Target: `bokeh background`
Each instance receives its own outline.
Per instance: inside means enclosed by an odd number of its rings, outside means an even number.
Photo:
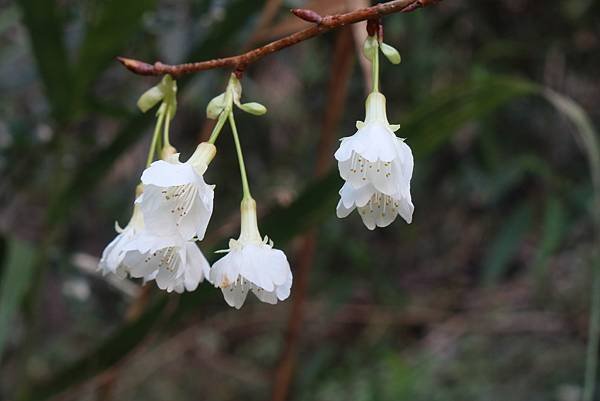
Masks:
[[[227,307],[219,291],[204,283],[193,294],[169,295],[134,281],[114,281],[95,272],[98,256],[114,235],[113,222],[127,223],[137,182],[144,165],[153,123],[152,111],[143,116],[134,106],[139,95],[159,79],[132,75],[113,59],[118,55],[173,63],[235,54],[306,26],[287,12],[290,7],[309,7],[325,15],[367,5],[363,0],[292,1],[288,0],[21,0],[0,2],[0,400],[293,400],[462,401],[466,400],[579,401],[584,374],[594,251],[599,248],[594,236],[594,189],[590,165],[598,164],[594,127],[600,123],[600,1],[590,0],[548,0],[447,1],[410,14],[385,17],[385,41],[400,49],[404,60],[399,67],[382,61],[381,87],[388,100],[390,121],[403,124],[399,133],[413,149],[416,160],[412,189],[416,209],[411,226],[399,220],[387,228],[369,232],[355,213],[342,221],[334,217],[340,181],[332,157],[338,138],[353,134],[355,121],[363,118],[366,89],[363,58],[357,52],[365,25],[338,30],[270,56],[249,67],[243,79],[245,99],[265,103],[270,111],[264,118],[237,114],[253,192],[261,215],[260,226],[288,255],[296,278],[290,299],[273,307],[250,298],[240,312]],[[217,143],[218,155],[207,174],[207,181],[217,184],[215,210],[202,250],[214,261],[213,251],[236,232],[241,189],[232,140],[227,128]],[[211,128],[204,119],[206,102],[223,90],[229,70],[202,72],[179,80],[179,109],[173,124],[172,142],[186,156]]]

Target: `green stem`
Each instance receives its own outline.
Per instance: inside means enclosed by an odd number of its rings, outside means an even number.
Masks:
[[[372,63],[372,92],[379,92],[379,44],[377,41],[377,46],[374,52]]]
[[[157,149],[156,148],[157,142],[160,135],[160,131],[165,115],[165,113],[159,110],[157,119],[152,139],[147,158],[146,167],[149,167],[153,160]]]
[[[242,182],[243,192],[243,200],[252,198],[250,193],[243,155],[235,122],[233,112],[229,112],[228,115],[230,124],[232,131],[239,163],[240,173]]]
[[[167,105],[166,108],[166,112],[163,114],[166,114],[163,133],[163,146],[167,147],[171,147],[169,135],[170,133],[170,122],[172,118],[171,114],[172,110],[171,106]]]
[[[213,144],[214,144],[216,140],[221,132],[224,125],[227,119],[232,112],[231,111],[231,107],[226,107],[222,112],[219,117],[217,122],[212,132],[208,141],[208,143]]]

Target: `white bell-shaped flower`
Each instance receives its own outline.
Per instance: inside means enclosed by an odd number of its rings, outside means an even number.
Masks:
[[[126,254],[122,262],[127,272],[134,278],[143,278],[144,282],[155,280],[159,288],[170,292],[174,291],[180,293],[195,290],[201,281],[209,277],[210,267],[207,260],[194,242],[183,240],[176,231],[166,235],[156,235],[144,230],[125,248]]]
[[[135,205],[132,216],[128,224],[123,229],[115,221],[115,229],[118,234],[106,247],[103,252],[98,267],[103,275],[114,274],[123,279],[127,276],[127,269],[122,263],[129,248],[131,243],[144,229],[144,223],[142,214],[137,205]]]
[[[179,161],[179,153],[168,156],[166,160],[160,160],[153,163],[144,171],[141,178],[144,188],[142,196],[136,201],[140,204],[147,229],[151,232],[160,234],[162,231],[175,229],[186,241],[194,238],[203,239],[209,221],[213,211],[214,185],[208,185],[204,180],[203,175],[216,153],[216,149],[214,145],[207,143],[201,143],[189,160],[184,163]]]
[[[366,103],[366,121],[357,123],[358,130],[353,136],[342,138],[340,147],[335,153],[341,177],[357,189],[368,184],[372,185],[380,192],[390,195],[402,192],[409,186],[413,167],[412,153],[407,145],[393,133],[400,127],[389,125],[386,114],[386,101],[384,95],[378,92],[373,92],[368,97]]]
[[[249,291],[253,292],[260,301],[272,304],[285,300],[289,296],[293,278],[286,255],[280,250],[273,248],[273,244],[266,237],[262,240],[257,226],[256,205],[254,199],[250,198],[242,201],[241,212],[241,233],[238,240],[230,239],[228,253],[212,266],[210,274],[211,281],[216,287],[220,287],[226,301],[229,305],[238,309],[242,307]]]
[[[412,220],[413,206],[410,193],[410,185],[414,164],[412,152],[403,139],[397,137],[394,133],[400,126],[390,125],[387,119],[385,98],[380,92],[372,92],[366,101],[366,117],[364,122],[357,122],[358,131],[351,137],[342,138],[342,142],[335,154],[341,176],[346,182],[340,191],[341,199],[337,207],[337,217],[345,217],[357,207],[366,226],[371,230],[378,226],[383,228],[393,222],[399,213],[409,224]]]

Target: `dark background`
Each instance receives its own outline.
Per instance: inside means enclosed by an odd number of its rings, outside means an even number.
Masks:
[[[585,365],[594,243],[594,194],[588,157],[599,164],[593,128],[600,121],[600,2],[592,0],[544,1],[522,0],[447,1],[410,14],[385,17],[385,41],[399,49],[404,61],[396,67],[382,59],[381,90],[387,96],[389,121],[403,124],[398,134],[406,138],[416,157],[412,189],[415,212],[411,226],[398,219],[393,225],[370,233],[355,214],[341,221],[334,216],[340,181],[332,157],[339,137],[353,134],[355,121],[364,117],[365,85],[351,30],[338,30],[270,56],[249,67],[243,79],[244,99],[264,103],[270,110],[263,118],[236,113],[253,193],[259,206],[261,231],[287,252],[296,278],[290,299],[274,307],[250,298],[240,312],[227,307],[219,291],[204,283],[192,295],[168,295],[133,281],[113,282],[95,272],[98,256],[114,235],[114,219],[125,225],[150,141],[153,111],[143,115],[134,106],[139,95],[159,80],[130,74],[113,59],[118,55],[171,63],[232,55],[303,27],[287,10],[300,5],[326,14],[359,7],[362,1],[158,0],[24,0],[0,3],[0,399],[165,400],[263,400],[288,393],[289,400],[534,401],[576,401],[581,395]],[[232,139],[227,128],[217,143],[218,155],[207,173],[207,182],[216,184],[215,210],[203,249],[208,256],[236,231],[241,190]],[[206,132],[204,107],[224,88],[229,70],[214,70],[179,79],[179,109],[173,124],[172,143],[187,157]]]

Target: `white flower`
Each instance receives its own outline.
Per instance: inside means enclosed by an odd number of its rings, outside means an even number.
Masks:
[[[200,240],[204,237],[208,223],[212,214],[214,194],[214,185],[208,185],[204,180],[203,175],[216,152],[214,145],[207,143],[201,143],[187,162],[183,163],[179,162],[179,154],[170,155],[167,159],[154,162],[143,172],[141,180],[144,185],[143,195],[135,201],[140,204],[144,217],[147,229],[152,232],[159,233],[165,230],[169,231],[174,228],[186,241],[196,237]]]
[[[131,219],[123,230],[115,221],[115,229],[118,234],[106,247],[103,252],[98,267],[103,275],[114,274],[123,279],[127,274],[126,269],[122,262],[127,251],[125,249],[129,247],[131,242],[135,239],[144,228],[144,224],[142,214],[137,205],[135,205]]]
[[[380,92],[372,92],[367,99],[365,122],[357,122],[358,131],[351,137],[342,138],[342,142],[335,154],[341,176],[346,182],[340,191],[341,198],[337,208],[338,217],[346,217],[354,208],[358,208],[364,223],[369,229],[388,226],[399,213],[410,224],[414,207],[411,200],[410,185],[414,163],[412,152],[403,139],[397,137],[393,132],[400,127],[390,125],[387,119],[385,107],[385,98]]]
[[[228,253],[214,264],[210,273],[211,280],[216,287],[220,287],[226,301],[229,305],[238,309],[244,304],[248,291],[252,291],[260,301],[275,304],[288,298],[293,279],[289,264],[285,255],[281,250],[273,249],[273,244],[266,238],[261,240],[256,221],[256,208],[254,200],[250,198],[242,201],[242,216],[241,233],[238,240],[230,239]]]
[[[337,206],[336,211],[339,218],[347,217],[356,207],[363,222],[368,229],[373,230],[377,227],[385,227],[392,223],[396,218],[398,214],[408,223],[411,224],[414,207],[410,199],[410,193],[407,197],[400,194],[392,196],[384,194],[376,190],[371,184],[365,185],[357,189],[352,187],[349,183],[345,183],[340,191],[341,198]]]
[[[195,290],[200,282],[208,277],[210,270],[209,263],[193,241],[185,241],[175,233],[162,236],[155,235],[147,231],[143,231],[125,248],[126,254],[122,262],[127,272],[134,278],[143,278],[144,282],[155,280],[159,288],[170,292],[174,291],[180,293]]]

